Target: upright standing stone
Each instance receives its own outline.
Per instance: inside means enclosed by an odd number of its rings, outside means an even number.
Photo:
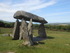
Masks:
[[[23,19],[22,18],[21,26],[20,35],[19,40],[20,38],[21,40],[22,36],[24,41],[23,42],[24,45],[32,45],[33,44],[28,34],[28,29],[26,21]]]
[[[30,21],[28,25],[28,32],[30,39],[31,37],[32,43],[33,41],[33,29],[32,25],[33,27],[32,23],[32,19],[30,19]]]
[[[23,35],[22,26],[20,24],[20,28],[19,39],[20,40],[23,38],[22,33]],[[22,22],[21,21],[21,23],[22,23]]]
[[[13,39],[17,40],[18,38],[19,40],[19,36],[20,28],[19,30],[20,23],[19,25],[19,20],[17,19],[14,25],[13,37]]]
[[[41,23],[38,30],[39,37],[44,38],[48,37],[46,35],[45,28],[43,23]]]

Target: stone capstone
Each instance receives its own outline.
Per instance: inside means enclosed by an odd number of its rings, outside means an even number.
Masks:
[[[47,21],[43,18],[33,14],[28,12],[22,11],[17,11],[14,15],[13,17],[17,19],[21,19],[22,21],[22,18],[26,20],[26,21],[30,21],[31,18],[33,21],[34,22],[47,23]]]

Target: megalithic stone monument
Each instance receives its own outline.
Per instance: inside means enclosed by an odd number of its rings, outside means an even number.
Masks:
[[[20,30],[19,25],[20,27],[19,20],[17,19],[14,25],[13,37],[13,39],[17,40],[18,38],[19,40],[19,34]]]
[[[14,39],[18,39],[19,37],[19,40],[23,39],[24,40],[23,43],[25,45],[29,45],[29,46],[34,44],[33,37],[33,30],[32,25],[33,27],[32,22],[33,21],[34,22],[38,22],[42,24],[39,26],[39,30],[38,31],[39,37],[44,38],[46,38],[46,34],[44,24],[48,22],[43,18],[33,14],[23,11],[18,11],[14,14],[14,18],[18,20],[15,22],[14,31],[13,36],[14,34]],[[20,19],[22,21],[20,26],[19,23],[18,19]],[[27,22],[25,21],[30,21],[28,25],[27,26]]]

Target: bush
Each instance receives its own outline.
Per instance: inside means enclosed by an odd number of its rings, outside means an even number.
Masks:
[[[45,29],[46,28],[50,30],[55,30],[66,31],[70,31],[70,25],[45,25]]]
[[[14,22],[7,22],[0,20],[0,27],[12,28],[14,26]]]

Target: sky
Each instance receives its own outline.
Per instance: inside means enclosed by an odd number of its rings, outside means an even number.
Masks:
[[[0,20],[9,21],[10,22],[14,22],[17,20],[13,18],[14,13],[17,11],[21,10],[29,12],[37,15],[44,18],[44,19],[48,21],[48,23],[68,23],[69,22],[70,24],[70,0],[0,0]]]

